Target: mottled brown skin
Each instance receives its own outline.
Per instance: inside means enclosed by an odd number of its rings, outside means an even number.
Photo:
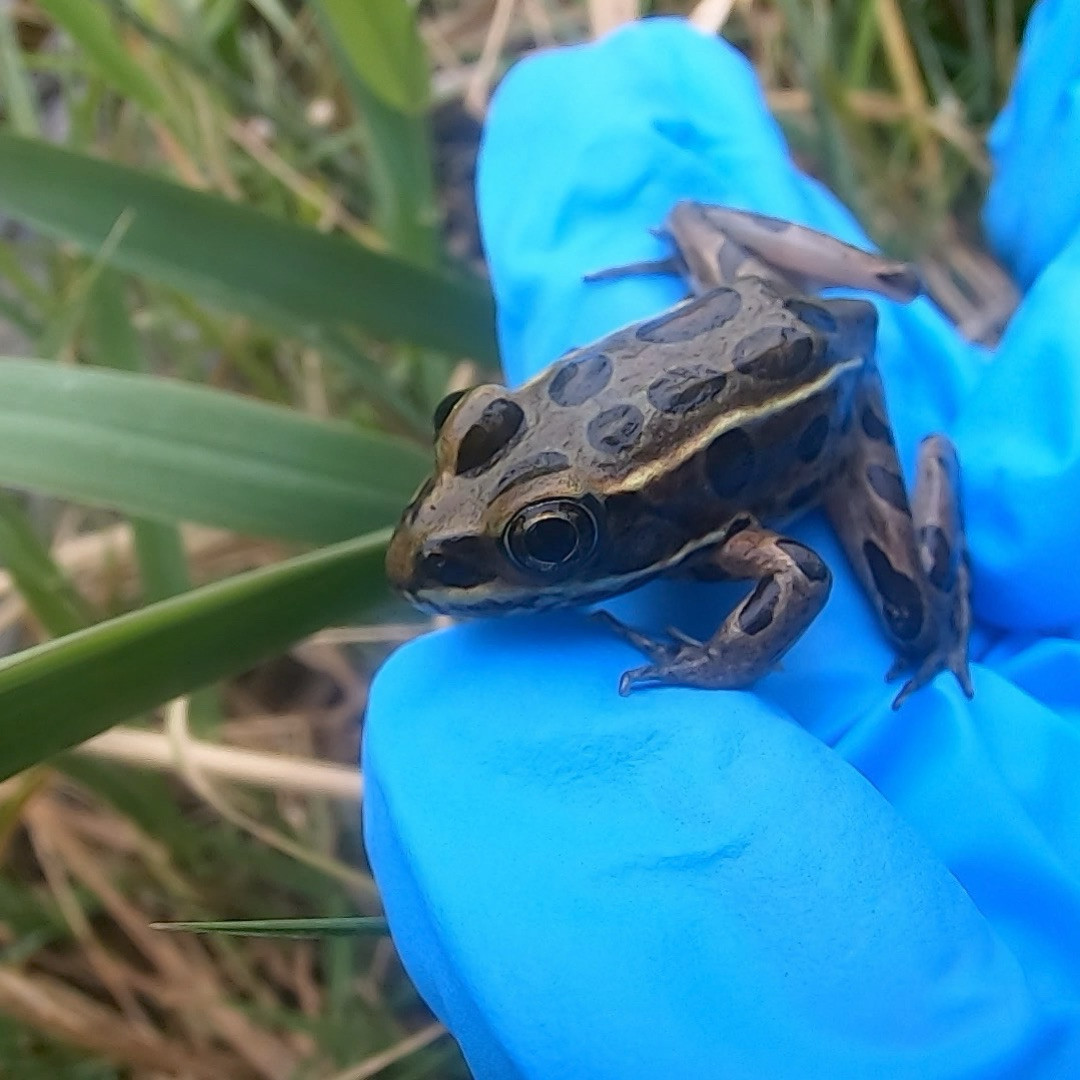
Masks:
[[[931,436],[921,448],[914,518],[904,488],[874,358],[877,311],[868,301],[803,296],[808,284],[850,284],[908,300],[919,288],[910,269],[777,219],[680,202],[665,223],[677,249],[672,259],[609,273],[679,269],[697,297],[568,354],[516,391],[489,384],[447,399],[437,412],[436,470],[405,512],[387,554],[390,580],[421,608],[457,614],[481,614],[581,604],[621,593],[663,573],[685,572],[756,582],[751,592],[704,644],[673,631],[673,641],[656,640],[604,617],[653,661],[623,676],[620,690],[648,682],[724,688],[747,686],[771,669],[825,605],[832,578],[820,559],[803,545],[772,530],[816,505],[824,506],[903,666],[918,668],[894,704],[947,666],[971,695],[966,659],[969,578],[958,499],[956,455],[943,435]]]

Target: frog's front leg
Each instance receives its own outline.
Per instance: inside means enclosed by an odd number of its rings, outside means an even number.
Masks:
[[[966,658],[970,628],[970,577],[959,498],[959,470],[953,445],[942,435],[929,436],[920,446],[913,514],[902,480],[879,375],[872,367],[864,375],[854,403],[853,445],[844,469],[826,494],[825,508],[899,658],[888,679],[915,665],[915,672],[893,701],[894,708],[943,669],[952,670],[967,697],[974,695]]]
[[[739,604],[707,642],[699,643],[674,630],[675,641],[659,641],[625,626],[605,611],[599,617],[652,659],[654,663],[625,672],[618,687],[623,696],[640,683],[659,683],[714,689],[746,687],[770,671],[822,609],[831,588],[831,574],[823,562],[809,547],[750,523],[703,556],[712,568],[726,577],[739,580],[756,579],[754,590]]]

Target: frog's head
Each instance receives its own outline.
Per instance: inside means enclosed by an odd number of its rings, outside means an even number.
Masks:
[[[448,395],[435,411],[435,468],[404,512],[387,552],[387,571],[391,584],[419,607],[437,612],[461,614],[560,606],[580,600],[579,585],[593,576],[603,527],[600,502],[582,489],[565,446],[556,449],[540,423],[530,423],[523,400],[499,385],[484,385]]]

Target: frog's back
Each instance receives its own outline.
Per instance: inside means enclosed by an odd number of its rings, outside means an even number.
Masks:
[[[698,456],[714,478],[713,500],[733,488],[745,499],[739,479],[747,471],[746,454],[756,446],[764,467],[769,444],[805,434],[804,453],[820,440],[822,453],[829,448],[819,418],[837,400],[837,356],[830,346],[834,321],[827,308],[805,297],[782,297],[766,282],[753,279],[740,282],[738,289],[720,288],[657,317],[622,329],[592,345],[569,353],[517,393],[538,422],[533,433],[540,449],[560,449],[606,491],[647,491],[658,484],[669,495],[671,473]]]

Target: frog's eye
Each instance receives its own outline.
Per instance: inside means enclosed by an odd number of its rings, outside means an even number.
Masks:
[[[566,499],[550,499],[525,507],[512,517],[504,532],[504,544],[511,559],[523,570],[544,574],[564,573],[579,567],[594,552],[598,537],[597,520],[592,511],[582,503]]]

